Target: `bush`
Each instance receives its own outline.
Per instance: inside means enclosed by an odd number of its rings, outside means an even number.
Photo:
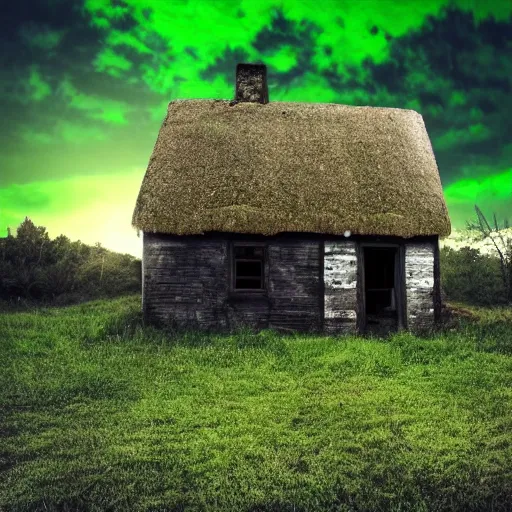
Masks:
[[[447,247],[440,249],[441,279],[442,287],[448,299],[463,302],[474,305],[483,305],[504,304],[506,300],[506,292],[500,274],[500,265],[497,257],[484,255],[477,250],[469,247],[464,247],[457,251]]]

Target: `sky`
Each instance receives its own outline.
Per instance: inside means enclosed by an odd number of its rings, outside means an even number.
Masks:
[[[5,3],[0,21],[0,236],[6,236],[8,226],[14,232],[26,216],[47,229],[51,239],[61,234],[92,245],[97,242],[110,249],[141,256],[142,240],[130,223],[138,191],[169,102],[178,98],[233,99],[236,63],[243,62],[264,62],[267,66],[270,101],[320,102],[416,109],[423,117],[434,149],[453,229],[463,229],[467,221],[475,220],[475,203],[489,217],[512,221],[512,1],[506,0],[127,0],[20,0]]]

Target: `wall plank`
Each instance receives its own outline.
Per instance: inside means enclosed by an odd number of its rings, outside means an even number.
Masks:
[[[277,239],[271,242],[268,249],[269,259],[269,296],[271,303],[269,322],[269,328],[304,331],[320,331],[322,322],[320,300],[319,300],[320,280],[319,252],[321,245],[319,241]]]
[[[357,314],[357,266],[356,243],[350,240],[336,242],[326,240],[324,251],[324,266],[323,270],[324,278],[324,330],[328,333],[351,333],[356,332]]]
[[[434,243],[407,243],[405,247],[405,265],[407,316],[408,328],[412,331],[419,331],[428,329],[432,327],[434,322]]]

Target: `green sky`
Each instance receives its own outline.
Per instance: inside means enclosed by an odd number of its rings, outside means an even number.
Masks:
[[[270,101],[304,101],[413,108],[423,115],[434,148],[454,229],[473,219],[475,203],[487,214],[512,221],[512,2],[508,0],[440,0],[290,1],[234,1],[34,0],[30,9],[23,3],[11,3],[1,20],[0,115],[0,237],[28,216],[38,225],[46,226],[52,238],[60,234],[92,244],[98,241],[111,249],[141,255],[141,241],[129,224],[139,187],[169,101],[178,98],[234,98],[234,73],[237,62],[263,61],[268,66]]]

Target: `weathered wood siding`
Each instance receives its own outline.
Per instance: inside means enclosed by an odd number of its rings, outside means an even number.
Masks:
[[[269,296],[271,303],[269,323],[269,328],[288,329],[303,331],[320,331],[322,322],[321,300],[320,264],[319,253],[321,245],[320,241],[302,241],[282,240],[278,239],[269,243],[268,251],[269,259]]]
[[[256,239],[267,243],[267,260],[266,267],[267,293],[259,296],[246,296],[229,292],[231,236],[225,234],[206,236],[173,236],[145,233],[143,248],[143,309],[146,320],[153,324],[214,330],[231,330],[244,325],[258,329],[269,328],[304,331],[324,331],[328,333],[354,333],[365,323],[362,314],[362,269],[358,269],[357,249],[360,242],[368,237],[349,239],[317,236],[291,237],[279,235]],[[437,240],[425,238],[405,241],[393,240],[405,244],[405,289],[407,328],[416,331],[431,327],[435,319],[435,298],[439,277],[435,275],[436,261],[434,257]]]
[[[199,240],[188,238],[179,239],[158,235],[144,234],[143,259],[144,278],[143,289],[144,302],[143,307],[145,318],[152,324],[182,327],[226,328],[226,313],[224,307],[228,291],[227,245],[221,240]]]
[[[347,333],[356,332],[357,313],[358,309],[357,290],[357,265],[356,242],[348,241],[325,241],[324,248],[324,330],[328,333]]]
[[[267,242],[268,262],[266,267],[268,290],[264,296],[235,294],[229,292],[229,275],[230,267],[228,238],[175,237],[162,235],[145,234],[143,254],[143,307],[145,318],[151,323],[182,328],[186,327],[213,330],[231,330],[245,325],[257,329],[270,328],[290,330],[311,331],[321,330],[322,318],[320,295],[320,274],[319,241],[281,240],[277,236]]]
[[[409,330],[414,331],[419,331],[431,328],[434,324],[434,253],[435,245],[432,241],[423,243],[406,243],[405,248],[405,268],[407,315],[407,325]]]

